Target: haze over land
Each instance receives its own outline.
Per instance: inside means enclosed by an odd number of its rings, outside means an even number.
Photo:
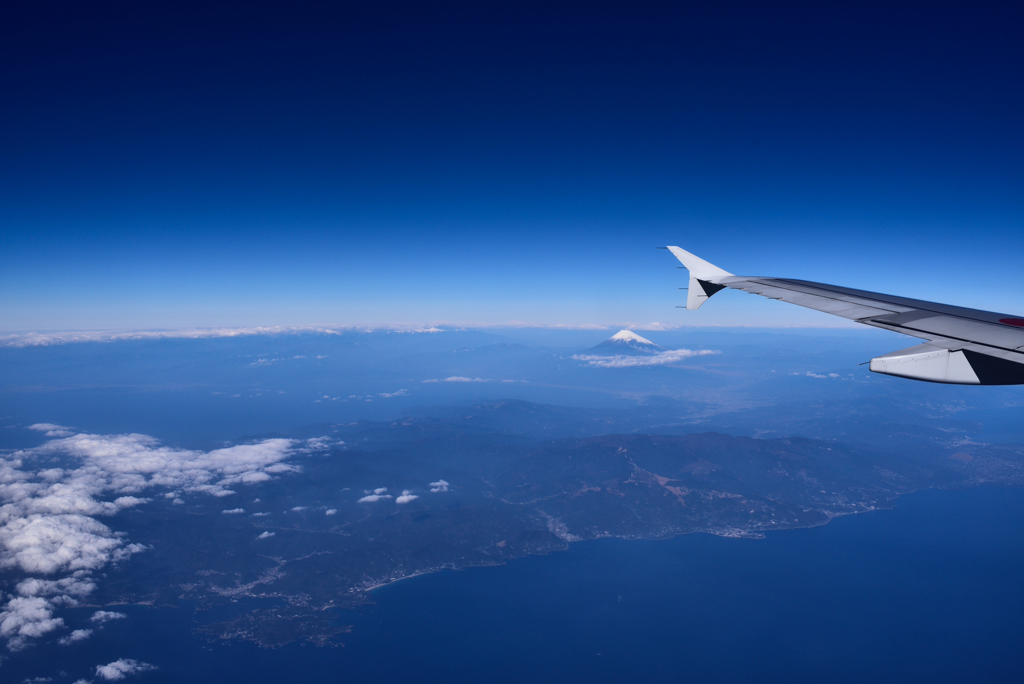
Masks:
[[[128,340],[4,348],[0,389],[17,413],[6,418],[4,572],[10,596],[4,611],[7,643],[16,651],[49,641],[84,642],[99,634],[74,604],[110,612],[123,603],[191,607],[199,633],[273,646],[303,640],[325,645],[345,640],[344,609],[364,604],[373,588],[415,575],[561,551],[570,543],[598,538],[659,539],[698,531],[731,537],[759,537],[774,530],[822,525],[837,516],[888,507],[898,495],[924,488],[1024,484],[1024,447],[1007,441],[1017,400],[1011,388],[965,400],[955,389],[901,382],[868,374],[857,360],[903,341],[886,334],[706,332],[620,333],[579,332],[438,330],[418,333],[280,333],[206,339]],[[113,376],[106,358],[120,358]],[[51,543],[33,542],[44,530]],[[51,421],[28,423],[44,413]]]

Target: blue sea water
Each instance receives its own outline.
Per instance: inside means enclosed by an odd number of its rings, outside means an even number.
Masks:
[[[15,654],[0,667],[4,682],[43,675],[70,682],[119,657],[154,663],[159,669],[137,675],[137,682],[347,682],[351,681],[526,682],[609,681],[698,682],[762,681],[793,682],[1020,681],[1024,656],[1024,489],[983,488],[962,491],[924,491],[900,498],[895,509],[839,518],[819,528],[775,532],[760,540],[690,535],[663,541],[603,540],[573,544],[567,552],[519,559],[501,567],[475,568],[412,578],[375,591],[375,604],[340,613],[340,621],[355,626],[344,647],[322,648],[301,644],[268,651],[246,643],[210,643],[191,633],[192,613],[186,608],[127,607],[129,618],[110,624],[90,641],[68,647],[40,646]]]

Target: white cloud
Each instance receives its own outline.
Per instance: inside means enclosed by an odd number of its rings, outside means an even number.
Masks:
[[[73,473],[78,477],[71,485],[80,484],[91,489],[109,490],[120,493],[133,493],[151,486],[161,486],[188,491],[196,491],[219,495],[231,494],[230,485],[255,483],[270,479],[268,473],[286,472],[297,468],[279,462],[289,455],[295,442],[287,439],[269,439],[254,444],[238,445],[206,452],[178,449],[159,445],[156,439],[142,434],[106,435],[77,434],[71,437],[53,440],[35,449],[18,452],[14,456],[31,455],[65,454],[80,459],[84,465]]]
[[[131,496],[125,496],[121,497],[117,497],[114,501],[114,505],[121,509],[129,508],[149,502],[150,498],[142,498]]]
[[[73,432],[70,428],[50,423],[38,423],[28,426],[28,429],[36,431],[44,432],[46,437],[62,437],[71,435]]]
[[[594,355],[572,355],[572,359],[585,362],[590,366],[605,368],[622,368],[666,365],[678,362],[690,357],[717,354],[721,352],[713,350],[694,350],[680,349],[662,352],[649,356],[636,356],[614,355],[610,356]]]
[[[112,342],[122,340],[144,340],[174,338],[199,339],[248,336],[268,334],[308,333],[313,332],[325,334],[342,334],[342,328],[328,328],[317,326],[278,326],[272,327],[226,328],[166,330],[132,331],[86,331],[45,333],[33,332],[0,336],[0,347],[14,347],[47,346],[83,342]]]
[[[325,515],[330,516],[334,515],[337,513],[337,509],[332,508],[325,511]]]
[[[371,494],[358,499],[357,503],[371,503],[379,501],[383,499],[389,499],[394,498],[390,495]]]
[[[101,624],[114,620],[124,619],[128,616],[124,613],[113,611],[97,610],[90,618],[90,622]]]
[[[435,333],[446,332],[443,328],[425,324],[377,324],[368,326],[287,326],[162,330],[105,330],[99,331],[35,332],[0,335],[0,347],[48,346],[75,343],[94,342],[111,342],[125,340],[230,338],[247,336],[316,333],[331,335],[358,333]],[[455,322],[450,321],[436,323],[451,329],[493,329],[510,328],[521,329],[582,330],[601,331],[626,328],[640,330],[678,330],[680,325],[655,322],[643,324],[627,321],[621,321],[604,324],[589,323],[569,324],[552,324],[523,321],[485,322]],[[817,321],[813,326],[797,325],[778,325],[783,328],[805,327],[854,328],[852,324],[840,324],[823,326]],[[764,327],[763,322],[740,326],[730,323],[728,327]],[[324,359],[327,355],[317,355],[315,359]],[[724,327],[717,324],[702,327]]]
[[[63,620],[52,615],[56,607],[75,604],[95,589],[91,574],[144,550],[142,545],[130,543],[97,519],[150,501],[137,495],[147,488],[165,487],[176,504],[181,492],[203,492],[220,497],[235,493],[229,487],[270,480],[273,475],[298,469],[283,462],[294,450],[293,440],[277,439],[228,447],[207,452],[166,447],[147,435],[70,435],[60,426],[38,423],[32,428],[55,437],[37,448],[18,451],[0,460],[0,569],[29,575],[18,580],[15,592],[0,609],[0,633],[12,650],[25,646],[28,639],[39,637],[63,626]],[[39,458],[48,466],[33,470],[32,465]],[[242,513],[242,509],[229,509],[225,512]],[[52,467],[56,457],[62,467]]]
[[[228,509],[222,510],[222,514],[227,514],[231,515],[238,514],[245,514],[245,508],[235,508],[233,509]]]
[[[356,502],[361,503],[371,503],[379,501],[383,499],[390,499],[394,497],[385,493],[388,491],[387,487],[381,487],[373,490],[364,490],[365,496],[361,498]]]
[[[42,597],[16,597],[8,601],[0,615],[0,635],[8,640],[8,648],[14,652],[28,646],[28,639],[40,637],[63,626],[63,619],[53,617],[53,604]]]
[[[16,585],[17,592],[22,596],[61,596],[64,603],[77,603],[76,599],[86,597],[95,590],[96,586],[94,582],[87,577],[83,577],[84,573],[80,571],[77,575],[57,580],[49,580],[34,578],[23,580]]]
[[[306,445],[308,449],[316,451],[317,450],[323,450],[328,449],[331,445],[331,438],[327,436],[323,436],[319,437],[313,438],[306,440]]]
[[[92,629],[76,629],[66,636],[59,639],[58,643],[62,645],[67,645],[88,639],[92,635],[93,631]]]
[[[437,379],[426,379],[421,382],[425,384],[428,383],[437,383],[441,382]]]
[[[400,389],[396,391],[391,393],[380,393],[379,396],[381,397],[388,398],[402,396],[406,396],[410,393],[405,389]]]
[[[296,506],[291,509],[292,512],[300,512],[305,510],[308,508],[305,506]]]
[[[123,659],[123,658],[108,664],[96,667],[96,675],[107,680],[120,680],[126,678],[127,676],[157,669],[153,665],[143,662],[131,659]]]
[[[112,561],[125,558],[132,553],[144,550],[140,545],[125,545],[107,526],[92,518],[78,514],[62,515],[33,514],[28,516],[12,519],[0,528],[0,568],[16,568],[26,573],[50,575],[59,572],[73,572],[81,570],[97,570]]]
[[[258,534],[257,539],[266,539],[275,536],[275,532],[264,531],[259,536]]]
[[[489,380],[477,377],[473,378],[462,376],[449,376],[442,381],[446,382],[467,383],[478,383],[489,382]]]
[[[450,486],[448,482],[442,479],[435,482],[429,483],[430,491],[434,493],[443,492],[447,492]]]
[[[405,504],[419,498],[417,495],[412,494],[410,490],[403,490],[402,494],[395,499],[397,504]]]
[[[199,328],[168,330],[112,330],[20,333],[0,336],[0,347],[48,346],[84,342],[111,342],[123,340],[181,339],[199,339],[311,333],[338,335],[356,333],[382,333],[435,334],[445,332],[439,325],[461,329],[478,328],[533,328],[579,330],[606,330],[610,327],[619,328],[632,326],[628,323],[617,323],[613,325],[587,324],[551,324],[517,321],[492,323],[474,322],[403,323],[395,324],[375,324],[367,326],[268,326],[229,328]],[[327,358],[327,355],[316,355],[317,359]]]

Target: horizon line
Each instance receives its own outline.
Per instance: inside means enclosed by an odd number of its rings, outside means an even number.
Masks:
[[[107,342],[156,339],[209,339],[252,336],[315,333],[332,335],[381,333],[432,334],[473,330],[528,329],[579,331],[637,330],[647,332],[671,332],[688,329],[753,329],[782,330],[793,329],[814,330],[865,329],[861,325],[784,325],[665,324],[661,323],[553,324],[510,321],[502,323],[460,323],[440,322],[432,324],[314,325],[285,326],[191,327],[178,328],[15,331],[0,334],[0,347],[15,348],[94,342]]]

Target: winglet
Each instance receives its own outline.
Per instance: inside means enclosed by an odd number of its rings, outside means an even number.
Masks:
[[[684,250],[677,246],[669,246],[667,247],[672,253],[690,272],[691,276],[701,279],[708,280],[712,280],[716,278],[733,276],[734,275]]]
[[[715,282],[721,278],[734,275],[676,246],[667,247],[678,260],[689,270],[690,278],[686,309],[693,310],[698,308],[711,296],[726,286]]]

